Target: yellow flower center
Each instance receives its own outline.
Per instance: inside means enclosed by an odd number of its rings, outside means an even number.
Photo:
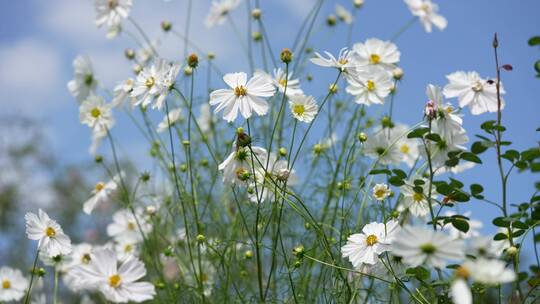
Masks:
[[[346,58],[340,58],[338,61],[338,62],[340,65],[344,65],[348,63],[348,59]]]
[[[91,260],[90,254],[87,253],[83,255],[81,259],[81,262],[84,264],[88,264]]]
[[[127,225],[127,229],[130,230],[135,230],[136,226],[135,227],[135,223],[131,222],[128,222]]]
[[[418,203],[422,201],[423,199],[423,194],[415,192],[413,195],[413,200]]]
[[[302,104],[295,104],[293,107],[293,111],[296,115],[301,116],[305,113],[305,106]]]
[[[131,252],[133,250],[133,246],[131,244],[127,244],[126,246],[125,244],[124,251],[125,252]]]
[[[287,84],[287,80],[288,79],[285,78],[281,79],[278,81],[281,86],[285,87]]]
[[[247,89],[243,86],[239,86],[234,89],[234,94],[235,92],[236,97],[245,96],[247,95]]]
[[[56,233],[55,229],[51,227],[47,227],[45,231],[45,233],[47,236],[48,237],[53,237],[57,234]]]
[[[470,276],[470,270],[463,266],[460,266],[456,269],[455,273],[457,277],[460,277],[466,279]]]
[[[370,57],[370,63],[373,64],[378,64],[380,61],[380,56],[376,54],[372,54]]]
[[[152,77],[147,78],[145,82],[146,87],[149,88],[153,87],[155,84],[155,78],[151,76]]]
[[[368,246],[372,246],[378,242],[378,240],[377,236],[372,234],[373,235],[369,235],[366,239],[366,243]]]
[[[450,114],[450,112],[451,114],[453,110],[452,106],[446,106],[448,107],[444,107],[446,108],[444,109],[446,113]]]
[[[372,80],[368,80],[367,83],[367,87],[368,91],[372,91],[376,89],[374,88],[376,87],[374,82]]]
[[[379,189],[377,190],[376,190],[374,194],[376,198],[381,199],[385,197],[386,195],[386,190],[384,189]]]
[[[410,150],[409,146],[407,144],[403,144],[400,148],[400,151],[404,154],[408,154]]]
[[[10,281],[6,279],[7,280],[3,280],[2,283],[2,288],[5,289],[10,289],[11,287],[11,283]]]
[[[472,87],[472,90],[475,92],[479,92],[483,91],[483,86],[481,82],[480,81],[476,81]]]
[[[105,185],[103,182],[99,182],[95,185],[95,189],[97,193],[98,192],[104,189]]]
[[[121,282],[122,281],[120,276],[117,274],[115,274],[109,277],[109,285],[114,288],[116,288],[120,286]]]
[[[101,115],[101,112],[99,108],[96,107],[92,109],[90,113],[92,117],[97,118]]]

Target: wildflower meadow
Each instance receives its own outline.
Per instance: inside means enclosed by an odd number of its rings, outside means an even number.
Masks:
[[[539,225],[540,221],[540,153],[539,140],[540,36],[536,1],[512,1],[512,10],[499,1],[406,0],[402,1],[326,0],[83,0],[46,3],[59,9],[52,25],[68,17],[71,23],[59,27],[74,34],[77,53],[68,52],[63,39],[51,36],[37,54],[44,57],[50,44],[67,50],[59,57],[21,66],[8,59],[28,56],[24,47],[6,60],[0,47],[0,84],[23,83],[17,95],[1,95],[4,107],[16,107],[20,96],[42,87],[40,78],[63,93],[65,113],[55,116],[51,98],[2,119],[0,165],[0,303],[458,303],[540,303]],[[71,66],[58,83],[48,67],[58,60]],[[44,122],[63,121],[58,133],[50,132],[33,113],[49,114]],[[94,40],[104,44],[113,56],[90,54]],[[24,69],[38,76],[11,78],[9,73]],[[471,19],[467,6],[487,16]],[[84,22],[92,29],[85,35],[79,28]],[[78,16],[68,8],[84,6]],[[515,56],[516,49],[532,55]]]

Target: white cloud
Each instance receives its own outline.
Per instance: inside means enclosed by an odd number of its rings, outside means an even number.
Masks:
[[[61,83],[62,75],[62,61],[59,54],[52,46],[40,40],[30,38],[26,38],[18,41],[11,45],[6,45],[0,48],[0,96],[0,103],[3,109],[10,109],[19,111],[23,111],[27,110],[31,107],[39,104],[41,109],[57,105],[57,100],[51,98],[60,86],[66,87]]]

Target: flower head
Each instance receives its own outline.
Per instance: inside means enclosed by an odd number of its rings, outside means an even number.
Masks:
[[[70,253],[72,249],[71,245],[71,241],[69,237],[65,235],[62,229],[58,223],[50,218],[43,210],[39,209],[37,215],[33,213],[28,213],[25,215],[26,225],[26,232],[29,239],[34,240],[38,240],[38,249],[51,257],[62,255],[66,255]]]
[[[98,134],[103,136],[106,135],[107,131],[113,127],[115,122],[114,118],[112,114],[112,105],[105,103],[104,99],[100,96],[92,95],[82,102],[79,108],[79,117],[81,123],[89,126],[92,130],[94,134]]]
[[[209,103],[213,106],[218,105],[215,109],[216,113],[223,110],[223,117],[226,121],[231,122],[235,120],[240,112],[243,117],[247,119],[251,117],[253,112],[259,115],[265,115],[269,108],[268,104],[263,98],[274,96],[275,91],[274,87],[267,77],[257,73],[248,82],[246,73],[234,73],[226,74],[223,78],[224,81],[231,89],[221,89],[213,91],[210,95],[210,99]]]
[[[142,302],[148,300],[153,299],[156,293],[154,285],[148,282],[143,282],[137,281],[146,275],[146,269],[143,263],[135,257],[131,256],[118,266],[116,253],[110,249],[99,249],[92,252],[89,263],[85,265],[79,265],[77,268],[77,280],[79,285],[86,285],[98,290],[104,295],[107,300],[117,303],[122,303],[130,301],[137,302]]]
[[[431,0],[405,0],[405,2],[408,6],[411,13],[419,18],[426,32],[431,32],[433,25],[440,30],[444,30],[447,25],[447,20],[442,16],[438,14],[438,5],[431,2]]]
[[[360,66],[372,65],[381,67],[390,74],[396,67],[395,65],[400,61],[400,53],[396,45],[389,41],[384,41],[376,38],[366,39],[365,43],[356,43],[353,47],[354,55],[357,63]]]
[[[213,1],[211,6],[210,11],[205,20],[205,24],[208,29],[216,25],[220,25],[224,23],[227,19],[229,12],[237,7],[238,7],[242,0],[221,0],[219,1]]]
[[[78,55],[73,62],[74,74],[74,79],[68,82],[67,86],[70,93],[80,102],[84,101],[87,97],[94,94],[97,86],[97,81],[94,74],[90,60],[86,57]]]
[[[376,184],[373,188],[372,193],[373,191],[373,197],[378,201],[382,201],[391,195],[392,191],[391,190],[387,184]]]
[[[353,52],[352,52],[346,48],[342,48],[338,54],[338,58],[334,57],[331,53],[325,52],[328,58],[324,58],[320,53],[315,52],[315,58],[310,59],[312,63],[320,66],[337,68],[342,72],[348,73],[350,69],[355,67],[357,64],[354,60],[353,56]]]
[[[390,93],[393,87],[393,84],[388,73],[383,69],[377,66],[366,66],[368,67],[359,68],[353,73],[349,73],[347,79],[349,85],[347,86],[346,91],[355,97],[355,102],[359,104],[371,105],[372,104],[383,104],[385,99]]]
[[[24,296],[28,284],[28,280],[23,276],[20,270],[7,267],[0,267],[0,301],[4,302],[17,301],[21,300]]]
[[[343,257],[348,257],[355,268],[358,269],[364,264],[368,264],[373,265],[377,263],[380,254],[391,249],[391,244],[395,236],[399,230],[399,222],[392,220],[386,223],[381,223],[373,222],[364,226],[361,233],[354,234],[348,237],[347,242],[341,249]]]
[[[461,260],[464,255],[464,250],[463,241],[455,239],[441,232],[422,227],[404,226],[400,233],[395,238],[392,247],[392,253],[403,258],[404,263],[408,264],[409,266],[414,267],[424,264],[430,265],[439,268],[443,268],[446,264],[446,260]]]
[[[294,95],[289,98],[289,107],[294,118],[298,120],[306,123],[310,123],[314,119],[317,114],[318,110],[318,106],[315,100],[312,96],[298,95]]]
[[[458,97],[459,105],[461,107],[469,106],[470,110],[473,115],[478,115],[487,112],[497,112],[498,108],[497,91],[495,83],[482,79],[477,72],[467,72],[459,71],[446,76],[449,82],[444,88],[443,94],[448,98]],[[501,95],[505,93],[501,83],[500,91]],[[501,111],[504,107],[504,101],[501,97]]]
[[[102,182],[101,181],[97,183],[92,191],[92,196],[85,202],[83,206],[83,210],[86,214],[90,214],[97,205],[110,201],[111,197],[117,189],[120,177],[119,174],[112,179],[106,183]]]

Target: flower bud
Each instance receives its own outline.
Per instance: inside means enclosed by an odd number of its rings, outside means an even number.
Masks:
[[[359,8],[363,6],[364,2],[364,0],[353,0],[353,5],[357,8]]]
[[[384,116],[381,120],[381,124],[383,128],[393,128],[394,126],[394,125],[390,117],[388,116]]]
[[[213,52],[209,52],[207,55],[208,60],[212,60],[215,59],[215,54]]]
[[[426,104],[424,112],[425,116],[428,120],[432,120],[436,118],[437,111],[437,107],[434,101],[429,100]]]
[[[336,16],[332,15],[329,15],[326,20],[327,25],[331,27],[335,26],[337,22]]]
[[[279,155],[283,157],[287,155],[287,149],[283,147],[282,147],[280,148],[279,149]]]
[[[126,49],[124,52],[125,57],[129,60],[131,60],[135,58],[135,53],[133,49]]]
[[[44,277],[46,274],[46,272],[44,268],[40,268],[36,270],[36,275],[39,277]]]
[[[97,163],[101,163],[103,161],[103,157],[100,155],[96,155],[95,158],[95,162]]]
[[[246,259],[251,259],[253,256],[253,251],[249,250],[245,251],[244,255]]]
[[[206,239],[204,235],[200,234],[199,233],[196,237],[197,242],[201,243],[205,242]]]
[[[259,20],[261,17],[262,13],[261,9],[257,8],[253,9],[251,13],[252,17],[256,20]]]
[[[133,72],[138,75],[141,72],[143,68],[141,65],[137,64],[133,65]]]
[[[145,210],[146,214],[150,215],[151,216],[155,215],[157,211],[157,209],[154,205],[151,205],[147,206]]]
[[[192,68],[196,68],[198,65],[199,61],[198,56],[194,53],[193,53],[189,55],[187,59],[188,66]]]
[[[242,130],[242,131],[237,133],[237,137],[236,144],[237,148],[240,147],[245,147],[250,145],[251,143],[251,137]]]
[[[397,67],[396,68],[392,70],[392,75],[395,80],[400,80],[403,76],[404,72],[401,68]]]
[[[362,132],[360,132],[357,136],[358,140],[363,143],[363,142],[367,141],[368,137],[368,135],[366,133]]]
[[[329,93],[334,94],[336,94],[338,92],[338,88],[337,84],[331,84],[329,87]]]
[[[258,42],[262,40],[262,36],[261,32],[257,31],[253,31],[252,34],[252,39],[256,42]]]
[[[286,48],[284,48],[281,52],[280,58],[282,62],[287,64],[291,62],[293,58],[293,54],[290,49]]]
[[[293,255],[300,259],[302,258],[305,252],[305,249],[303,245],[298,245],[300,246],[296,246],[293,250]]]
[[[512,246],[507,249],[506,250],[506,254],[511,257],[515,256],[518,252],[518,249],[514,246]]]
[[[163,31],[167,32],[171,30],[172,29],[172,25],[170,21],[165,20],[161,22],[161,27]]]
[[[189,76],[193,74],[193,68],[189,66],[186,66],[184,69],[184,74],[185,76]]]
[[[150,173],[146,172],[143,172],[140,177],[140,180],[144,182],[148,182],[149,181],[151,176],[150,177]]]

